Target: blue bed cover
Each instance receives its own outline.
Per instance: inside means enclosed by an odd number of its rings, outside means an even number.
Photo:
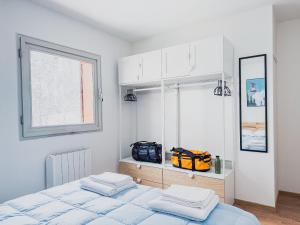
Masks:
[[[74,225],[84,224],[93,225],[167,225],[258,225],[260,224],[254,215],[232,206],[220,203],[209,216],[208,219],[202,222],[197,222],[166,214],[152,211],[146,203],[160,195],[160,190],[155,188],[139,185],[135,188],[124,191],[110,198],[92,192],[86,191],[81,189],[78,181],[51,188],[37,193],[28,195],[0,204],[0,225],[6,225],[11,224],[16,225],[51,224]]]

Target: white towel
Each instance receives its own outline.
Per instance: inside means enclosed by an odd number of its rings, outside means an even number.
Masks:
[[[215,195],[206,207],[202,209],[198,208],[187,207],[185,206],[174,203],[167,201],[162,200],[160,196],[159,198],[149,202],[148,205],[151,209],[160,212],[167,213],[178,216],[197,221],[202,221],[206,220],[209,215],[217,205],[219,201],[219,197]]]
[[[114,195],[120,192],[136,186],[136,183],[132,181],[126,185],[116,188],[111,187],[103,184],[98,183],[93,181],[88,178],[82,180],[80,180],[81,188],[83,189],[97,193],[101,195],[107,196],[109,197]]]
[[[215,195],[213,192],[210,192],[209,196],[203,201],[199,202],[192,202],[188,201],[180,200],[176,198],[164,196],[161,197],[162,200],[172,202],[181,205],[189,207],[198,208],[202,208],[202,209],[206,207],[210,202]]]
[[[170,187],[162,191],[162,196],[163,196],[165,200],[169,200],[173,202],[180,203],[185,206],[194,207],[199,207],[204,208],[215,194],[214,190],[197,187],[194,187],[178,185],[171,185]]]
[[[115,173],[109,172],[104,172],[104,173],[97,175],[91,175],[90,178],[92,180],[95,182],[109,186],[113,187],[114,188],[118,188],[128,184],[132,183],[133,179],[133,178],[127,175]]]

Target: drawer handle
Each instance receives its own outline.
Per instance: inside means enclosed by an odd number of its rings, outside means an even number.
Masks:
[[[137,178],[136,182],[140,184],[142,181],[142,179],[141,178]]]
[[[188,175],[189,178],[194,179],[194,174],[190,173]]]
[[[136,169],[141,169],[141,165],[139,164],[138,163],[136,167],[138,168]]]

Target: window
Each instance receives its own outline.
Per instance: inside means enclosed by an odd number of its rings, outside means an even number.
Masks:
[[[22,113],[21,117],[22,133],[25,138],[91,131],[101,130],[102,126],[101,113],[102,100],[100,68],[100,56],[51,43],[20,35],[20,54],[22,98]]]

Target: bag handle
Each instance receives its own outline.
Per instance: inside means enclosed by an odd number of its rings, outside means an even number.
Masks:
[[[175,152],[179,153],[178,154],[178,165],[180,168],[182,164],[181,163],[182,154],[185,154],[189,156],[190,158],[191,156],[192,162],[192,169],[194,172],[195,168],[195,158],[196,158],[200,157],[196,155],[190,151],[187,150],[182,148],[176,148],[172,147],[174,148],[170,151]]]
[[[205,158],[209,158],[212,156],[209,154],[207,155],[203,154],[199,155],[195,154],[192,152],[188,150],[181,148],[176,148],[172,147],[174,148],[170,151],[177,152],[183,154],[185,154],[192,158],[192,157],[201,159],[202,160],[207,159]]]
[[[176,152],[180,154],[185,154],[192,158],[196,158],[200,157],[196,155],[190,151],[187,150],[182,148],[176,148],[172,147],[174,148],[170,151],[175,152]]]
[[[158,143],[154,142],[140,141],[133,143],[129,146],[131,147],[137,144],[144,144],[155,145]]]

